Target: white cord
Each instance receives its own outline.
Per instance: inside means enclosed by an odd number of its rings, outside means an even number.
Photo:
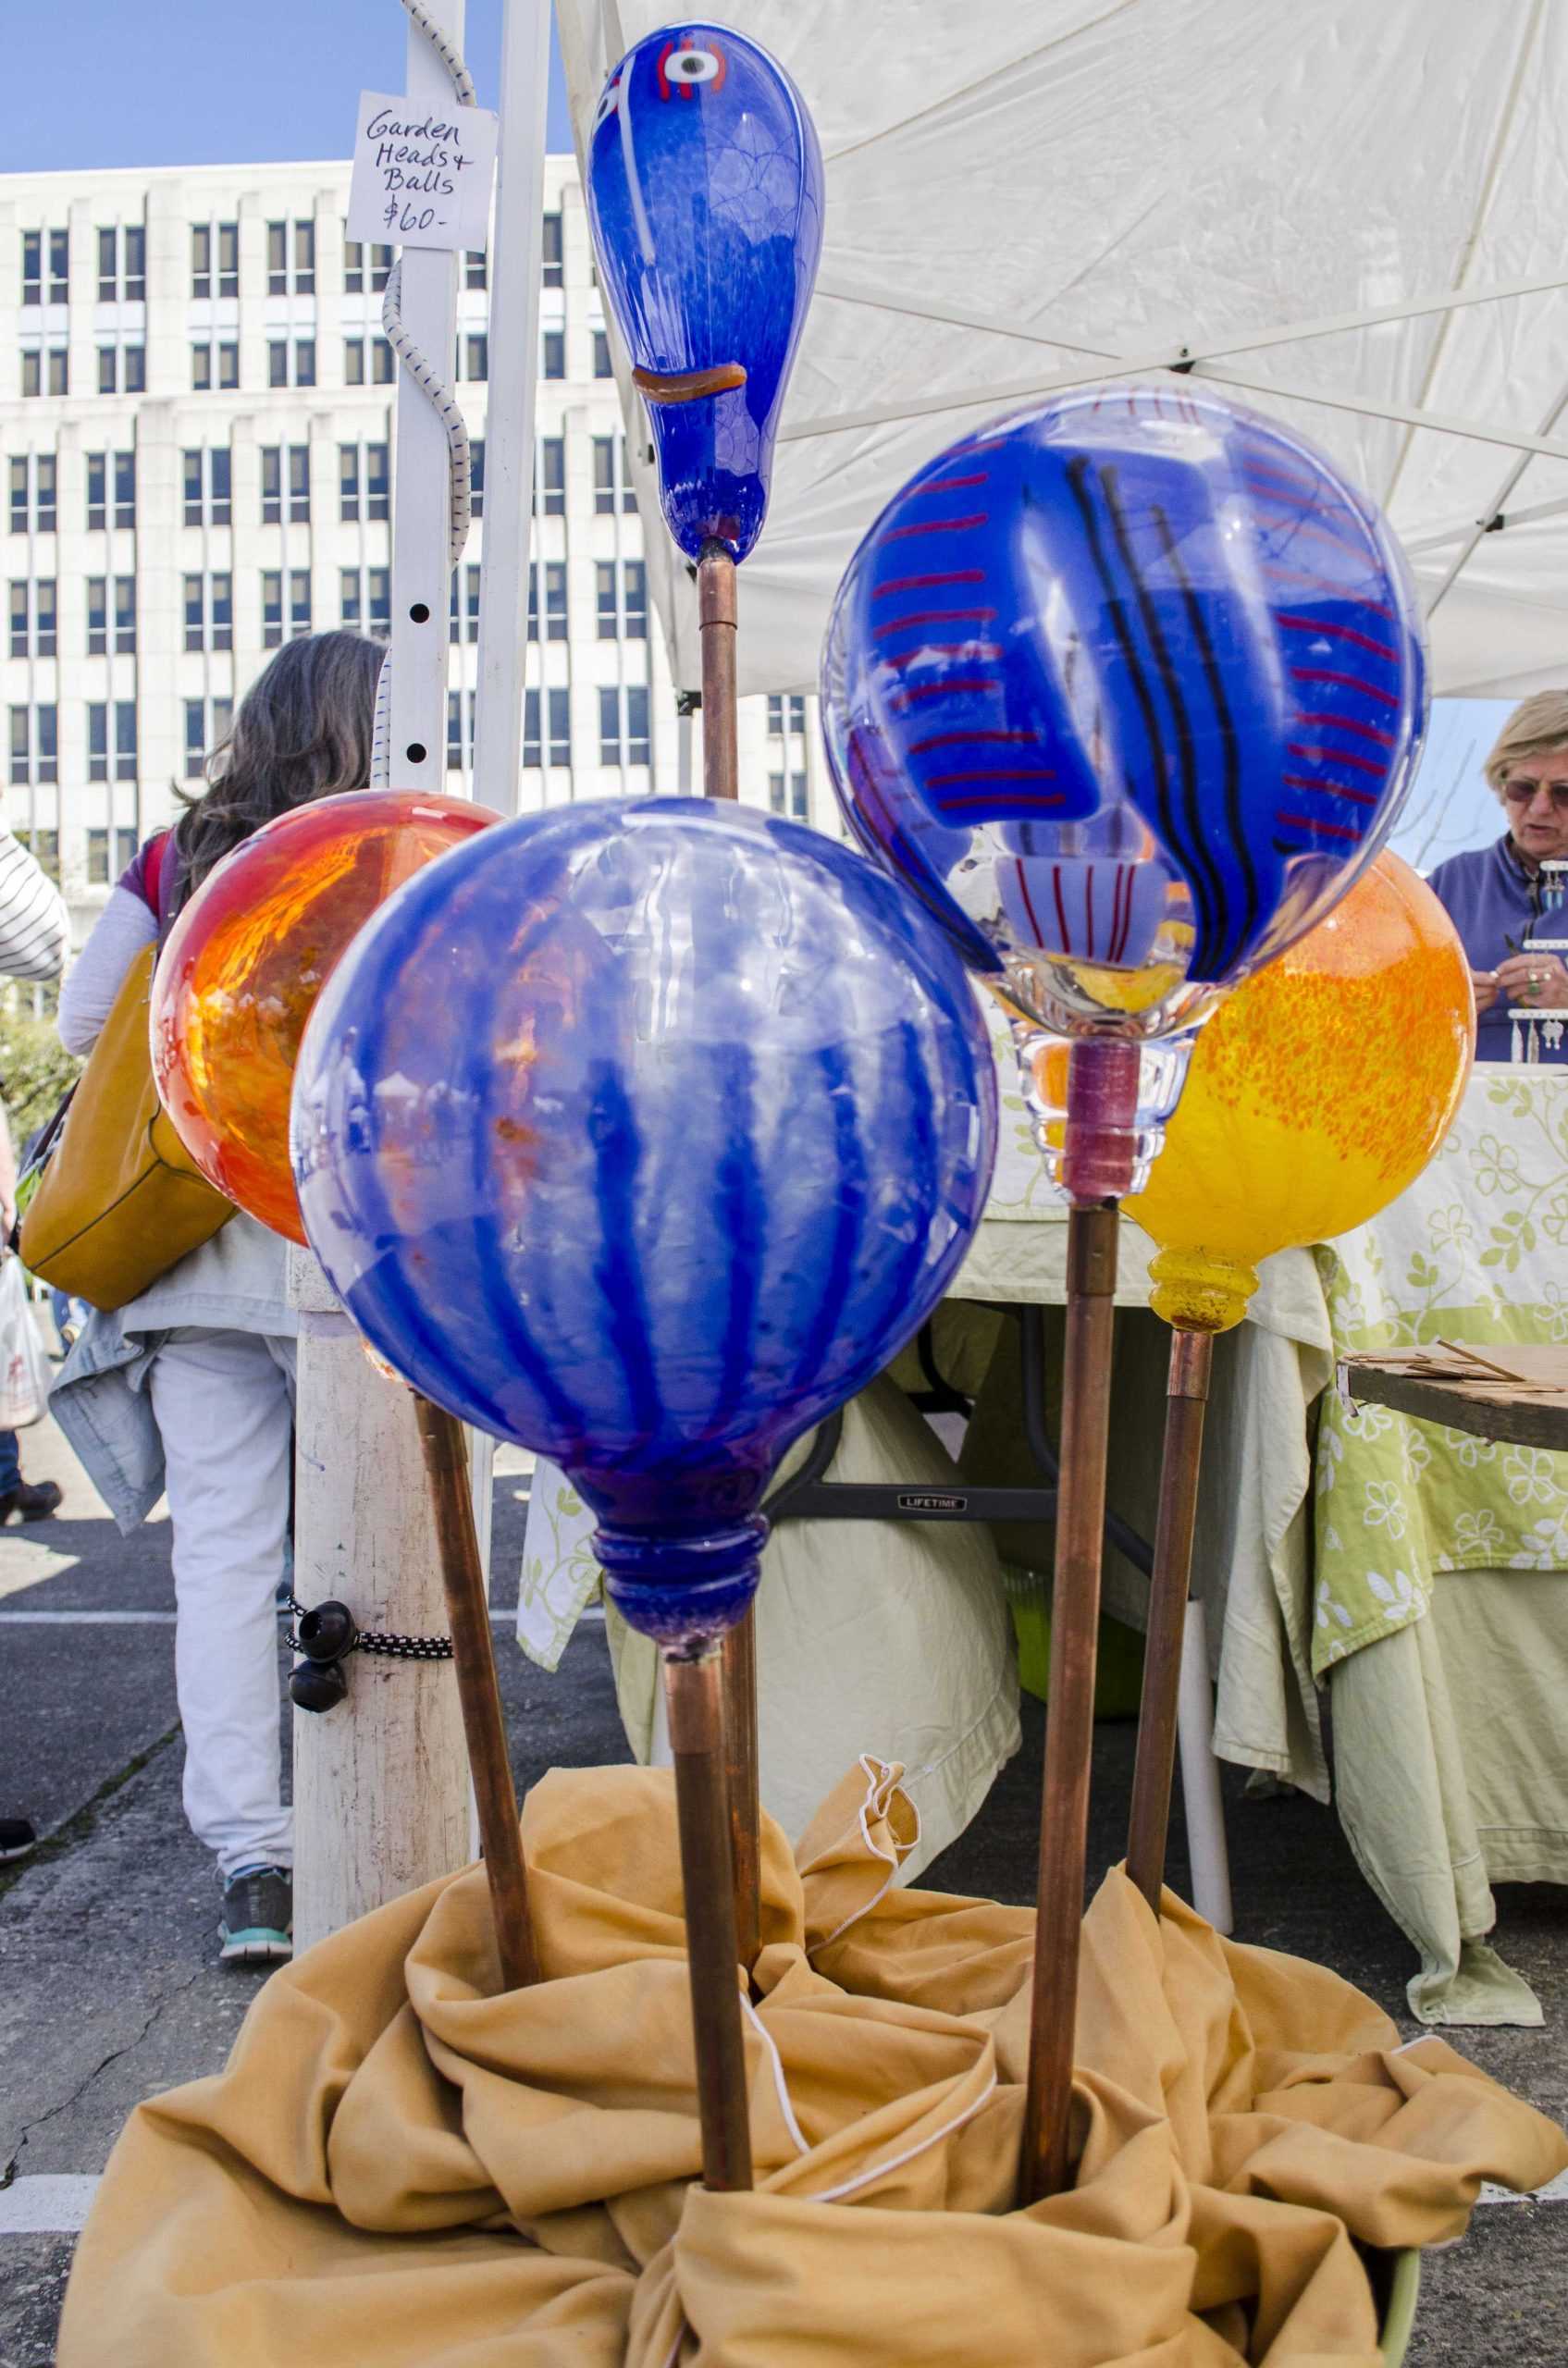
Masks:
[[[415,344],[401,321],[401,256],[389,274],[384,294],[382,327],[393,352],[439,414],[447,435],[451,467],[451,514],[450,563],[455,567],[466,545],[472,512],[470,441],[455,393]],[[401,0],[410,19],[431,43],[451,78],[458,105],[471,107],[477,102],[475,84],[461,56],[418,0]],[[387,671],[384,665],[377,696],[386,683]]]
[[[378,674],[373,718],[373,735],[369,771],[369,786],[374,789],[385,789],[390,785],[390,684],[391,668],[389,652],[383,660]]]

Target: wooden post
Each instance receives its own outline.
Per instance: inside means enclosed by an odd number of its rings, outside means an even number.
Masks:
[[[404,1891],[463,1865],[471,1855],[469,1782],[458,1689],[451,1662],[420,1663],[356,1654],[350,1659],[348,1699],[329,1713],[294,1713],[295,1939],[302,1948]],[[437,1532],[411,1392],[377,1373],[313,1258],[290,1252],[290,1298],[301,1313],[296,1426],[296,1596],[308,1606],[330,1597],[346,1602],[358,1626],[438,1636],[449,1632]],[[389,781],[398,789],[445,789],[445,706],[450,573],[450,457],[444,425],[422,391],[400,369],[396,401],[392,564]],[[414,342],[439,366],[453,353],[457,256],[411,249],[402,257],[401,314]],[[451,105],[451,80],[426,35],[410,22],[406,84],[412,113]],[[464,0],[425,0],[432,19],[461,48]]]
[[[741,1961],[749,1967],[759,1948],[759,1794],[755,1613],[751,1607],[738,1625],[726,1633],[722,1648],[725,1756],[737,1942]],[[738,740],[736,680],[737,569],[726,546],[715,539],[704,546],[698,567],[702,684],[703,795],[732,801],[738,800]]]
[[[486,1576],[475,1527],[466,1439],[461,1420],[414,1392],[414,1412],[429,1484],[455,1668],[504,1990],[527,1986],[539,1979],[530,1916],[518,1812],[490,1633]]]
[[[1135,1043],[1091,1039],[1074,1043],[1069,1060],[1062,1180],[1072,1202],[1068,1222],[1066,1345],[1031,2038],[1019,2188],[1024,2204],[1068,2185],[1080,1939],[1082,1919],[1112,1367],[1112,1333],[1120,1196],[1130,1189],[1140,1064]]]
[[[735,1938],[736,1928],[724,1770],[725,1720],[719,1650],[708,1642],[690,1649],[668,1646],[661,1655],[669,1730],[674,1766],[705,2187],[722,2191],[750,2189],[753,2182]]]
[[[347,1662],[348,1698],[327,1713],[293,1712],[295,1946],[300,1951],[412,1888],[464,1864],[469,1855],[469,1783],[460,1702],[451,1662],[392,1659],[355,1653]],[[437,1533],[410,1391],[374,1371],[356,1331],[310,1253],[290,1250],[290,1301],[299,1311],[294,1593],[308,1608],[331,1597],[347,1603],[358,1625],[427,1636],[449,1633]]]
[[[1174,1329],[1170,1352],[1166,1425],[1128,1847],[1128,1872],[1157,1917],[1163,1887],[1183,1652],[1204,1417],[1212,1371],[1213,1339],[1210,1334]]]

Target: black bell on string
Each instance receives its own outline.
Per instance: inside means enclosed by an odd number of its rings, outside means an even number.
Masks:
[[[354,1647],[358,1632],[349,1607],[335,1599],[329,1599],[300,1615],[296,1634],[297,1646],[312,1662],[323,1664],[336,1663]]]
[[[347,1679],[340,1661],[306,1661],[297,1665],[290,1675],[289,1690],[291,1700],[298,1708],[312,1712],[326,1712],[347,1697]]]

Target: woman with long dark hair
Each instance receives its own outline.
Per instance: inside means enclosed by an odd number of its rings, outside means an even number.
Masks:
[[[221,1955],[241,1962],[287,1957],[291,1948],[291,1822],[280,1794],[276,1598],[287,1559],[296,1319],[286,1300],[284,1242],[241,1212],[115,1315],[95,1314],[72,1350],[50,1405],[122,1529],[133,1529],[166,1489],[173,1535],[177,1692],[186,1743],[183,1800],[192,1831],[215,1854],[224,1888]],[[285,644],[244,697],[228,739],[209,760],[207,788],[172,829],[148,841],[114,890],[60,995],[59,1034],[72,1053],[90,1051],[138,954],[165,932],[183,903],[228,853],[268,820],[319,797],[368,785],[381,645],[339,631]]]

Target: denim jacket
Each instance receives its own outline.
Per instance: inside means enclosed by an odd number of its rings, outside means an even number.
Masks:
[[[165,1489],[165,1458],[146,1380],[154,1360],[170,1331],[187,1326],[291,1338],[299,1324],[285,1297],[286,1244],[241,1213],[124,1308],[115,1313],[94,1311],[79,1337],[50,1393],[50,1411],[124,1535],[144,1521]]]

